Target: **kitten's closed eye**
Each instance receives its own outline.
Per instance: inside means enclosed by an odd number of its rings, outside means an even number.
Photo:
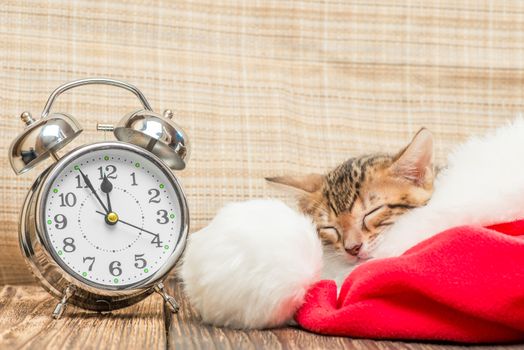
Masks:
[[[395,220],[395,218],[402,214],[406,211],[415,207],[410,205],[404,204],[387,204],[376,207],[364,215],[362,222],[362,229],[369,232],[375,230],[384,228],[393,224]],[[377,234],[380,232],[374,232]]]
[[[375,217],[384,206],[385,205],[381,205],[371,210],[364,215],[362,222],[362,229],[368,231],[371,229],[368,226],[367,221],[369,222],[373,221],[373,220]]]
[[[318,227],[318,232],[320,237],[329,242],[334,243],[338,242],[342,240],[342,235],[341,235],[339,230],[334,226],[322,226]]]

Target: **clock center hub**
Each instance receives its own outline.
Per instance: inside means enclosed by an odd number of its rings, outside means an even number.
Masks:
[[[116,224],[118,221],[118,215],[114,212],[110,212],[106,215],[105,219],[107,224],[112,225]]]

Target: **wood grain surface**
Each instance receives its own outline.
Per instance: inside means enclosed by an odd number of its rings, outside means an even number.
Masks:
[[[88,312],[72,306],[67,307],[64,315],[58,320],[52,319],[51,314],[57,301],[39,286],[3,286],[0,290],[0,349],[155,349],[164,349],[166,345],[166,337],[163,306],[159,298],[149,298],[140,303],[128,308],[107,314]]]
[[[291,327],[278,329],[258,331],[244,331],[220,328],[203,325],[183,294],[181,284],[172,278],[167,284],[170,290],[181,303],[181,310],[177,315],[167,314],[167,334],[168,348],[173,349],[286,349],[294,350],[311,349],[357,349],[396,350],[404,349],[419,350],[444,350],[473,349],[524,349],[524,345],[498,346],[464,346],[445,344],[409,343],[393,341],[379,341],[322,336]]]
[[[32,282],[17,247],[18,213],[31,182],[49,162],[17,178],[9,167],[7,156],[10,141],[23,129],[18,117],[25,109],[38,116],[51,91],[66,81],[93,76],[106,76],[131,82],[142,90],[155,110],[174,109],[176,122],[185,127],[194,148],[186,170],[176,173],[181,179],[189,201],[192,231],[203,227],[226,202],[256,197],[276,197],[292,202],[286,195],[265,185],[264,176],[324,171],[351,156],[373,151],[396,151],[423,125],[434,131],[437,160],[442,162],[449,149],[466,137],[500,125],[524,109],[524,1],[514,0],[378,0],[289,0],[267,1],[228,0],[115,0],[79,1],[1,0],[0,5],[0,253],[0,283]],[[61,95],[54,109],[77,116],[85,130],[71,146],[113,138],[95,131],[96,122],[115,123],[124,115],[140,106],[133,95],[114,88],[84,87]]]
[[[184,297],[179,283],[172,279],[166,283],[168,290],[174,294],[181,305],[180,313],[174,315],[164,308],[159,295],[153,295],[135,306],[106,314],[87,312],[72,306],[68,307],[63,317],[59,320],[53,320],[50,315],[57,301],[39,286],[28,285],[22,286],[3,286],[0,290],[0,349],[121,349],[125,350],[144,349],[225,349],[333,349],[398,350],[402,349],[421,350],[498,349],[524,349],[524,345],[496,346],[464,346],[445,344],[408,343],[393,341],[379,341],[320,336],[291,327],[278,329],[258,331],[243,331],[218,328],[201,324],[200,320]]]

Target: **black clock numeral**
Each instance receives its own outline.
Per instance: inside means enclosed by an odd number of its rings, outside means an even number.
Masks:
[[[74,240],[72,237],[68,237],[63,240],[64,245],[63,250],[68,253],[74,252],[76,250],[76,246],[74,244]]]
[[[149,203],[160,203],[160,198],[158,198],[160,195],[160,191],[157,189],[150,189],[148,192],[149,195],[152,196],[149,200]]]
[[[54,221],[56,222],[55,227],[58,229],[64,229],[67,225],[67,218],[62,214],[57,214],[56,216],[55,214]]]
[[[155,220],[160,224],[165,224],[169,222],[168,212],[165,210],[162,209],[157,211],[157,215],[161,216]]]
[[[119,276],[122,274],[122,270],[120,266],[121,266],[121,262],[117,261],[114,261],[110,263],[109,267],[109,271],[114,277]]]
[[[105,168],[105,175],[110,179],[116,179],[117,177],[117,175],[115,174],[117,170],[116,166],[112,165],[107,165]],[[102,180],[103,180],[104,176],[104,170],[102,166],[101,165],[98,169],[100,174],[98,175],[100,175],[99,179]]]
[[[135,257],[135,262],[134,266],[138,269],[142,269],[146,267],[147,265],[146,259],[142,258],[145,255],[143,254],[136,254]]]
[[[75,177],[77,181],[77,186],[75,187],[81,189],[84,188],[88,188],[87,184],[84,183],[83,178],[79,175],[75,176]],[[87,175],[86,176],[87,178]]]
[[[62,193],[59,196],[61,200],[61,204],[60,207],[64,207],[68,206],[69,207],[73,207],[76,205],[77,199],[74,193],[70,192],[66,194]]]
[[[155,235],[155,236],[151,242],[151,244],[155,244],[157,248],[158,248],[162,247],[162,243],[164,242],[160,241],[160,237],[159,235]]]
[[[137,186],[136,179],[136,174],[133,172],[132,174],[131,172],[132,182],[131,186]]]
[[[83,260],[84,264],[87,260],[91,260],[91,262],[88,268],[88,271],[92,271],[92,268],[95,261],[95,257],[83,257]]]

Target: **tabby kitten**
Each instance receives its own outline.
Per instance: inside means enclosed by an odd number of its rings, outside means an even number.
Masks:
[[[408,145],[395,155],[377,154],[351,158],[324,175],[314,174],[299,177],[287,176],[267,178],[268,181],[285,185],[300,191],[298,204],[301,211],[312,217],[324,247],[325,272],[323,277],[340,281],[360,260],[369,258],[373,250],[380,242],[380,234],[394,223],[397,218],[408,210],[424,205],[431,197],[433,190],[434,171],[432,166],[433,150],[433,139],[430,131],[422,127]]]

